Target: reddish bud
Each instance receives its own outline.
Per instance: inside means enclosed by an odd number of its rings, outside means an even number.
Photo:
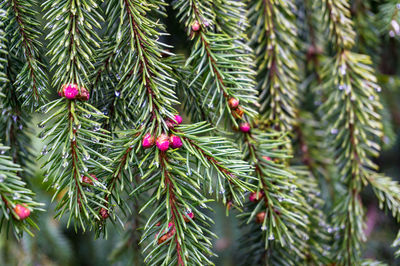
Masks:
[[[174,128],[175,124],[172,120],[167,120],[166,123],[167,127],[170,128]]]
[[[239,100],[236,99],[232,97],[232,99],[231,97],[228,101],[228,104],[231,109],[236,109],[239,105]]]
[[[271,161],[272,159],[270,157],[266,156],[262,156],[262,158],[268,161]]]
[[[170,119],[166,121],[166,123],[168,127],[169,128],[173,128],[177,125],[181,124],[183,120],[181,116],[180,115],[176,115],[175,114],[174,119]]]
[[[256,213],[256,217],[255,220],[256,218],[256,223],[262,224],[264,221],[266,214],[265,212],[261,212],[257,214]]]
[[[63,85],[62,91],[61,95],[68,99],[75,99],[79,92],[79,90],[77,84],[65,84],[67,85]]]
[[[108,210],[104,208],[101,208],[100,210],[100,214],[103,219],[107,219],[109,216]]]
[[[80,93],[77,98],[80,100],[84,101],[88,101],[90,96],[89,92],[86,88],[82,87],[80,91]]]
[[[232,114],[235,118],[239,119],[242,118],[242,117],[244,113],[243,109],[240,107],[239,107],[235,109],[233,111],[232,109]]]
[[[183,120],[181,116],[179,115],[175,115],[174,120],[175,118],[175,120],[178,125],[182,123]]]
[[[92,179],[90,177],[83,175],[82,177],[82,181],[84,184],[93,185],[93,180],[94,178],[94,180],[98,180],[96,176],[94,174],[90,174],[90,175],[93,179]]]
[[[23,205],[17,204],[14,209],[14,211],[17,215],[19,218],[19,219],[23,220],[29,217],[30,215],[30,211],[26,206],[28,205],[24,204]]]
[[[251,132],[250,131],[251,127],[249,123],[245,122],[246,123],[241,123],[239,128],[240,128],[241,131],[245,133]]]
[[[169,239],[173,236],[173,232],[171,235],[171,233],[167,233],[163,235],[158,239],[158,244],[162,244],[163,243]]]
[[[174,224],[171,222],[169,222],[168,227],[168,232],[162,235],[158,240],[158,244],[161,244],[169,239],[173,236],[176,231]],[[157,232],[156,237],[157,239],[158,234]],[[164,231],[160,232],[162,233],[166,232]]]
[[[182,147],[182,142],[180,138],[181,137],[179,137],[175,135],[171,135],[170,138],[170,143],[172,148],[174,149]]]
[[[169,147],[169,139],[167,135],[166,134],[162,134],[157,138],[156,143],[156,144],[159,149],[159,150],[163,151],[167,151]]]
[[[183,218],[185,222],[189,222],[191,220],[189,219],[194,219],[194,213],[190,211],[191,212],[187,212],[186,215],[183,215]]]
[[[192,27],[192,31],[196,32],[200,30],[201,28],[201,26],[199,22],[197,21],[196,21],[192,24],[191,29]]]
[[[250,193],[249,198],[250,201],[255,202],[259,201],[262,197],[263,199],[263,193],[259,191],[260,192],[254,192]]]
[[[152,147],[154,144],[155,140],[153,136],[149,133],[145,134],[143,138],[142,143],[143,148],[147,149],[148,148]]]

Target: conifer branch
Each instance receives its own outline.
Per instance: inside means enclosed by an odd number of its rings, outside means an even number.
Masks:
[[[13,162],[11,157],[3,154],[10,148],[0,144],[0,198],[1,196],[0,205],[0,229],[7,230],[11,227],[14,233],[18,237],[22,236],[22,233],[25,231],[31,235],[33,235],[31,228],[39,229],[30,216],[31,212],[44,211],[40,208],[43,204],[38,203],[33,199],[35,195],[31,190],[26,187],[26,183],[22,181],[17,172],[22,171],[21,167]]]
[[[111,159],[101,154],[107,147],[112,148],[108,143],[107,131],[100,130],[100,123],[93,121],[105,116],[93,107],[86,103],[82,103],[78,101],[66,101],[62,98],[46,105],[47,111],[45,112],[51,115],[39,125],[48,127],[41,132],[41,138],[47,140],[42,152],[42,157],[47,158],[42,166],[46,171],[46,183],[50,179],[52,188],[56,190],[53,199],[58,197],[62,199],[57,203],[57,216],[61,216],[65,213],[70,212],[69,215],[68,225],[73,220],[75,221],[74,228],[79,226],[85,229],[87,225],[92,225],[93,219],[100,220],[102,214],[98,212],[102,208],[107,209],[106,202],[102,198],[101,194],[108,192],[101,179],[112,171],[105,166]]]
[[[58,93],[62,98],[49,103],[43,108],[50,116],[40,123],[40,127],[48,126],[41,133],[41,137],[47,141],[42,153],[46,159],[42,167],[46,170],[47,175],[46,182],[50,178],[52,187],[56,190],[53,199],[59,196],[60,200],[57,205],[57,216],[60,217],[69,212],[68,225],[74,220],[74,228],[81,227],[85,230],[87,226],[93,226],[95,221],[103,219],[103,209],[107,211],[106,203],[101,195],[108,192],[101,179],[105,175],[112,171],[105,165],[112,160],[103,155],[106,149],[111,147],[108,143],[108,132],[100,128],[99,120],[107,117],[86,102],[91,97],[86,86],[89,85],[89,76],[94,67],[91,61],[94,51],[94,47],[99,47],[97,34],[94,29],[100,27],[99,21],[104,20],[96,9],[98,8],[97,4],[90,0],[78,2],[71,0],[66,1],[47,1],[42,4],[47,12],[45,16],[48,20],[46,27],[52,29],[47,37],[52,39],[49,43],[49,53],[52,57],[50,63],[54,64],[53,69],[55,73],[52,84],[58,88]]]
[[[17,0],[10,0],[1,2],[0,7],[6,10],[8,21],[7,34],[10,41],[10,52],[23,61],[23,67],[18,70],[18,74],[15,81],[17,92],[21,101],[22,106],[26,106],[33,110],[46,101],[47,78],[44,65],[41,60],[40,55],[40,49],[42,45],[40,41],[38,14],[37,10],[38,4],[36,0],[29,0],[25,1]]]
[[[284,130],[289,129],[294,125],[297,111],[297,100],[298,96],[297,89],[297,85],[299,78],[295,52],[297,48],[297,35],[295,23],[295,17],[292,11],[295,7],[294,1],[280,1],[258,0],[251,3],[249,9],[249,23],[253,26],[250,33],[252,46],[253,46],[256,54],[258,91],[260,92],[260,113],[274,125]]]
[[[8,55],[6,32],[5,34],[4,26],[6,14],[6,12],[4,9],[0,8],[0,18],[1,16],[0,23],[0,81],[2,86],[0,86],[0,97],[4,96],[3,91],[4,84],[7,84],[9,81],[6,74],[7,70],[6,71],[7,61],[7,53]]]
[[[28,166],[32,161],[33,155],[30,148],[31,146],[31,138],[29,135],[31,132],[28,126],[29,116],[22,110],[21,103],[16,92],[17,88],[14,84],[19,72],[17,65],[25,64],[14,53],[9,52],[9,43],[6,38],[7,32],[2,30],[5,26],[2,22],[6,22],[6,15],[0,19],[1,42],[0,40],[0,67],[1,71],[0,84],[0,94],[0,106],[2,110],[0,122],[0,137],[9,148],[7,152],[12,158],[14,163],[21,165],[25,171],[17,174],[22,175],[31,174],[30,169]]]
[[[113,164],[113,175],[106,180],[110,195],[103,194],[109,211],[121,201],[121,192],[127,192],[135,197],[151,190],[151,196],[141,208],[140,213],[153,206],[143,232],[141,242],[145,243],[144,251],[146,255],[145,261],[150,264],[162,264],[195,265],[212,264],[206,255],[212,255],[209,236],[213,236],[206,227],[211,220],[197,208],[209,201],[201,193],[206,179],[201,175],[204,167],[211,168],[210,164],[202,157],[195,159],[199,155],[189,142],[189,137],[193,138],[190,143],[206,140],[199,137],[195,139],[194,135],[210,131],[210,129],[196,125],[176,127],[181,121],[177,121],[176,110],[171,106],[178,103],[173,88],[176,82],[172,79],[171,68],[161,60],[165,45],[157,39],[162,35],[154,27],[164,28],[162,24],[155,23],[150,15],[156,7],[152,2],[144,4],[134,1],[121,1],[120,3],[110,2],[108,10],[110,14],[120,21],[117,31],[117,41],[114,47],[124,53],[121,62],[123,66],[116,90],[121,92],[121,101],[126,101],[126,106],[134,112],[136,117],[135,129],[117,133],[123,136],[117,141],[116,160]],[[236,159],[237,151],[229,149],[225,140],[215,138],[214,146],[219,144],[228,151],[228,155],[222,156],[221,150],[204,150],[213,164],[215,171],[220,173],[219,181],[225,184],[226,180],[232,181],[232,191],[249,187],[239,178],[246,177],[251,168],[243,162]],[[139,176],[141,180],[133,183],[133,188],[130,184]],[[151,238],[157,230],[157,237],[151,242]],[[160,221],[160,231],[154,226]],[[101,223],[99,229],[105,229],[105,224]],[[157,138],[157,147],[154,147],[154,138]],[[178,140],[176,148],[172,138]],[[185,135],[185,130],[189,131],[192,135]],[[114,220],[116,217],[113,212],[110,217]],[[169,142],[172,147],[164,146]],[[217,164],[217,159],[223,160]]]
[[[302,195],[298,191],[297,177],[291,171],[287,171],[286,161],[290,158],[289,152],[285,147],[288,143],[287,137],[281,133],[277,132],[264,133],[255,129],[250,132],[252,133],[244,135],[243,148],[245,154],[248,161],[255,165],[258,189],[248,197],[250,200],[247,204],[247,210],[238,217],[242,217],[254,236],[262,239],[264,246],[249,242],[245,247],[252,246],[251,252],[245,251],[250,256],[257,254],[265,254],[261,256],[256,256],[250,260],[255,259],[254,263],[262,261],[262,263],[273,263],[275,257],[270,254],[278,252],[285,250],[281,247],[285,247],[291,250],[289,257],[295,258],[304,257],[303,252],[306,247],[303,238],[308,238],[307,226],[309,225],[308,214],[304,209],[306,205]]]
[[[377,177],[376,171],[379,169],[371,159],[379,154],[380,146],[378,142],[382,135],[382,126],[379,111],[382,107],[377,94],[381,89],[376,83],[376,79],[370,66],[371,62],[370,57],[349,51],[354,43],[355,34],[350,17],[349,5],[347,1],[335,1],[325,0],[321,2],[326,10],[325,21],[329,27],[331,37],[335,43],[337,55],[323,70],[324,87],[328,92],[326,100],[321,108],[325,113],[325,120],[334,122],[331,129],[336,152],[336,161],[340,169],[339,173],[341,181],[345,184],[347,190],[341,197],[336,199],[336,203],[333,220],[335,227],[341,228],[339,233],[342,240],[336,242],[336,253],[333,258],[341,265],[359,263],[361,243],[365,239],[362,218],[364,213],[360,195],[364,185],[372,176]]]
[[[212,1],[213,9],[215,13],[215,25],[218,32],[222,32],[233,37],[236,37],[235,43],[245,42],[248,38],[245,32],[249,26],[247,20],[246,14],[247,12],[245,3],[231,0],[215,0],[217,1]]]
[[[222,122],[221,117],[227,117],[233,123],[234,127],[238,127],[237,119],[242,117],[243,112],[250,117],[254,117],[256,113],[251,104],[255,102],[255,94],[253,77],[254,73],[251,69],[251,63],[249,60],[249,55],[243,48],[240,43],[236,43],[236,39],[222,32],[213,32],[212,25],[215,16],[208,1],[204,2],[194,0],[187,3],[184,1],[174,1],[174,8],[178,10],[178,17],[180,21],[185,21],[184,25],[187,29],[188,35],[195,41],[191,53],[185,64],[191,67],[196,74],[194,77],[190,77],[191,82],[188,87],[194,86],[197,80],[202,87],[197,88],[198,92],[203,98],[203,108],[206,107],[213,115],[212,122]],[[240,102],[240,114],[235,113],[229,106],[229,100],[233,98]],[[199,30],[194,30],[194,25],[198,26]]]
[[[142,4],[134,1],[122,1],[120,5],[110,1],[108,8],[109,12],[109,16],[118,16],[114,20],[119,19],[120,23],[116,31],[117,38],[113,48],[116,55],[121,57],[120,63],[124,66],[121,70],[120,77],[116,86],[115,92],[123,103],[123,106],[127,106],[136,117],[140,117],[136,121],[145,121],[149,119],[153,119],[167,128],[166,124],[161,117],[165,116],[173,119],[174,115],[174,111],[171,106],[178,103],[170,84],[176,82],[170,78],[169,72],[171,70],[160,62],[161,55],[163,51],[162,47],[166,45],[157,40],[162,34],[155,30],[156,27],[163,28],[162,25],[152,20],[146,14],[156,8],[155,4],[150,2],[146,4]]]
[[[94,48],[99,46],[99,38],[94,28],[100,28],[99,21],[103,20],[102,16],[97,12],[98,6],[93,0],[85,0],[81,2],[77,2],[73,0],[61,1],[48,1],[41,4],[47,12],[44,17],[48,20],[46,27],[52,30],[45,39],[51,39],[48,44],[49,50],[48,54],[52,56],[49,64],[53,65],[52,69],[55,73],[52,84],[60,93],[62,84],[67,84],[76,83],[79,88],[87,86],[89,82],[90,71],[94,68],[92,61],[94,54]]]
[[[377,16],[378,20],[378,29],[381,34],[384,35],[388,34],[388,36],[392,38],[396,37],[397,40],[400,35],[400,5],[398,1],[392,0],[387,0],[387,1],[379,6],[379,12]]]

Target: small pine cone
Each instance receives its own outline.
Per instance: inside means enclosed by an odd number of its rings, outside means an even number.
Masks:
[[[101,208],[100,210],[100,214],[101,216],[104,220],[108,218],[109,216],[108,210],[104,208]]]
[[[191,27],[193,32],[198,32],[201,28],[201,26],[199,22],[197,21],[195,21],[192,25]]]
[[[163,243],[169,239],[175,234],[176,230],[174,224],[170,222],[168,225],[168,232],[162,235],[158,240],[158,244],[162,244]],[[158,235],[157,233],[156,238]],[[163,230],[162,234],[164,232]]]
[[[163,151],[167,151],[169,147],[170,144],[168,136],[166,134],[162,134],[157,138],[156,143],[156,144],[159,149],[159,150]]]
[[[79,93],[78,85],[76,84],[65,84],[64,86],[63,84],[61,95],[62,96],[66,98],[71,100],[76,98]]]
[[[173,149],[176,149],[182,147],[182,142],[181,138],[175,135],[171,135],[170,138],[170,144]]]
[[[249,200],[253,202],[257,202],[262,199],[264,195],[263,193],[259,191],[260,192],[254,192],[250,193],[249,198]]]
[[[183,120],[181,116],[179,115],[175,115],[174,119],[175,119],[177,125],[181,124]]]
[[[235,118],[239,119],[243,117],[244,112],[242,108],[240,106],[234,110],[232,110],[232,114]]]
[[[186,223],[191,222],[189,221],[194,219],[194,213],[190,211],[190,212],[185,213],[188,215],[186,216],[187,215],[183,215],[183,218]]]
[[[241,132],[246,133],[250,132],[251,128],[250,124],[246,122],[245,123],[241,123],[239,127],[240,131],[243,131]]]
[[[146,133],[148,134],[145,134],[142,141],[142,145],[144,149],[150,148],[154,145],[155,139],[150,133]]]
[[[20,220],[23,220],[29,217],[30,215],[30,210],[28,209],[26,204],[20,205],[22,204],[17,204],[14,209],[15,214],[16,213]]]
[[[265,212],[259,212],[256,216],[255,221],[256,219],[256,223],[261,224],[263,223],[265,218],[266,214]]]
[[[175,114],[174,119],[168,119],[166,122],[166,123],[168,127],[169,128],[173,128],[177,125],[181,124],[183,120],[181,116],[180,115],[176,115]]]
[[[80,93],[77,98],[78,99],[84,101],[88,101],[90,97],[90,93],[89,92],[86,88],[82,87],[81,88]]]
[[[228,201],[226,206],[228,211],[232,208],[233,204],[232,201]]]
[[[237,108],[239,105],[239,100],[236,99],[232,97],[232,98],[229,99],[228,102],[229,107],[233,110]]]
[[[168,240],[170,237],[167,232],[166,234],[162,235],[158,240],[158,244],[161,244]]]
[[[268,161],[272,161],[272,159],[270,157],[266,156],[262,156],[263,159]]]

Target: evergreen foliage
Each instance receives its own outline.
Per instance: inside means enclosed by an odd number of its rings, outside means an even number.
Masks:
[[[371,202],[379,202],[379,207],[391,214],[396,222],[400,221],[400,184],[379,170],[381,149],[394,146],[399,125],[396,99],[379,95],[393,93],[399,82],[396,77],[396,59],[384,63],[387,52],[379,47],[396,47],[400,34],[398,1],[296,0],[173,0],[46,0],[0,0],[0,138],[2,142],[0,149],[0,227],[5,235],[11,231],[16,237],[8,240],[10,249],[29,242],[30,253],[47,241],[61,252],[45,251],[50,257],[57,256],[60,264],[75,263],[72,244],[65,237],[61,226],[74,229],[74,234],[84,233],[110,243],[118,238],[120,243],[112,250],[106,247],[110,262],[127,260],[134,265],[215,265],[217,261],[215,218],[219,213],[239,221],[238,247],[233,246],[237,265],[381,265],[379,261],[368,259],[363,250],[373,227]],[[392,245],[400,255],[400,232]],[[41,253],[36,256],[28,255],[34,264],[43,258]],[[24,231],[36,237],[32,239],[22,235]]]

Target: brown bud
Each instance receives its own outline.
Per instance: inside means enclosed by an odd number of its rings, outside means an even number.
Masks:
[[[233,116],[238,119],[242,118],[242,117],[244,113],[243,109],[240,107],[239,107],[236,109],[231,111]]]
[[[85,184],[89,185],[93,185],[93,183],[92,179],[87,176],[83,175],[82,178],[82,182]],[[94,180],[98,180],[96,176],[94,174],[90,174],[90,175]]]
[[[183,218],[186,223],[190,222],[190,220],[194,219],[194,213],[193,212],[189,212],[189,214],[188,212],[186,217],[186,215],[183,215]],[[188,218],[187,216],[188,216],[190,217]]]
[[[228,101],[228,104],[231,109],[236,109],[239,105],[239,100],[236,99],[232,97],[232,99],[231,97]]]
[[[254,202],[258,202],[259,200],[263,198],[264,194],[260,191],[258,192],[254,192],[250,193],[249,198],[250,201]]]
[[[256,221],[256,223],[261,224],[263,223],[265,218],[266,214],[265,212],[261,212],[257,214],[255,219]]]
[[[158,244],[161,244],[166,241],[174,235],[176,231],[175,227],[173,223],[169,223],[168,225],[169,229],[169,231],[161,236],[158,240]],[[162,234],[164,232],[163,230]],[[157,237],[158,233],[156,236]]]
[[[163,235],[158,239],[158,244],[162,244],[164,242],[169,239],[168,233],[167,233]]]
[[[107,219],[109,217],[109,213],[108,212],[105,208],[101,208],[100,213],[100,214],[103,219]]]

